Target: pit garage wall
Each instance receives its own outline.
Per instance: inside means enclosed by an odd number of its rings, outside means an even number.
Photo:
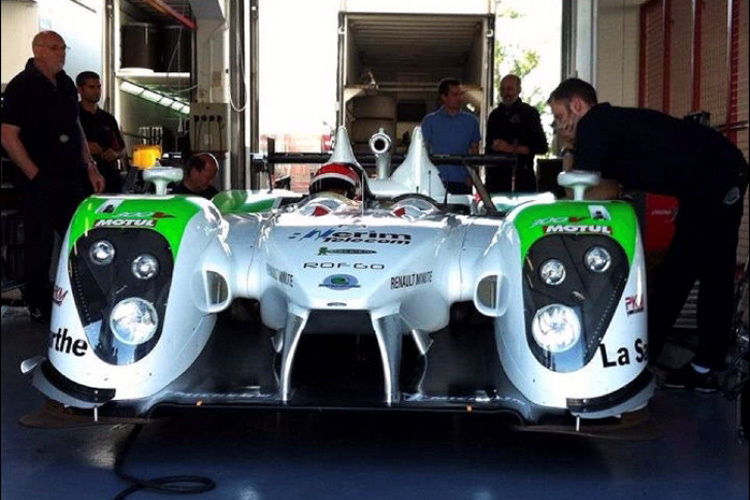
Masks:
[[[695,0],[651,0],[640,6],[639,105],[679,116],[695,111],[707,111],[711,113],[711,125],[720,130],[748,156],[748,0],[725,0],[717,1]],[[748,198],[745,197],[745,212],[738,250],[738,257],[743,263],[748,254]]]
[[[71,49],[66,56],[65,72],[73,78],[81,71],[92,70],[102,75],[102,58],[103,0],[40,0],[34,1],[0,0],[0,29],[2,33],[0,75],[1,84],[6,84],[25,67],[28,58],[32,57],[31,43],[34,36],[41,30],[53,30],[59,33]]]

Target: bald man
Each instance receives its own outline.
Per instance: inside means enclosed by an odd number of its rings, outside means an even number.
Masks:
[[[80,180],[82,176],[87,176],[95,192],[101,192],[105,184],[91,155],[80,124],[76,85],[63,69],[68,48],[60,35],[52,31],[44,31],[37,34],[32,41],[33,58],[29,59],[24,70],[14,77],[7,86],[4,96],[1,132],[2,144],[13,162],[23,173],[27,181],[24,214],[25,242],[25,282],[24,296],[32,319],[44,323],[49,321],[52,305],[49,272],[55,232],[63,237],[75,210],[84,197]]]
[[[489,116],[487,126],[486,154],[510,154],[516,156],[517,164],[514,177],[512,171],[504,167],[488,167],[486,171],[486,187],[491,193],[502,192],[537,192],[537,182],[534,170],[534,156],[547,153],[548,145],[538,112],[534,107],[520,100],[521,89],[521,79],[517,75],[509,74],[502,78],[500,85],[501,102]]]

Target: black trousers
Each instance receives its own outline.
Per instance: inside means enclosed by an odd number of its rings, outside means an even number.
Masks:
[[[486,186],[489,193],[513,192],[524,193],[533,192],[537,192],[537,180],[532,165],[517,164],[515,175],[515,190],[512,185],[513,177],[513,169],[502,167],[491,167],[487,168],[485,174]]]
[[[48,312],[51,308],[51,286],[49,275],[54,242],[54,232],[58,233],[62,240],[77,206],[84,198],[80,178],[72,174],[70,180],[57,178],[42,171],[26,186],[26,197],[24,209],[25,255],[24,267],[25,275],[24,299],[30,307],[36,307]]]
[[[661,266],[654,271],[649,296],[649,333],[651,358],[655,360],[661,351],[666,337],[670,332],[696,280],[700,281],[697,312],[698,342],[694,363],[714,369],[723,370],[731,338],[732,321],[734,310],[734,277],[737,264],[736,255],[739,228],[743,212],[743,199],[747,186],[746,182],[740,188],[741,198],[730,205],[719,201],[711,203],[680,200],[673,241]]]

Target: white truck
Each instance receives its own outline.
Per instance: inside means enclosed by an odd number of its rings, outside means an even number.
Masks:
[[[492,107],[493,86],[495,2],[486,0],[465,0],[461,2],[423,1],[389,1],[343,0],[339,13],[338,34],[337,123],[348,128],[356,153],[369,153],[368,139],[381,128],[390,136],[396,153],[405,152],[413,128],[419,124],[424,116],[439,107],[437,85],[442,78],[455,77],[461,80],[466,91],[466,107],[478,116],[483,137],[487,119]]]

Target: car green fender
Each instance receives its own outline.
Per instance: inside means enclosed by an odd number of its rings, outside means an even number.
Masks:
[[[638,231],[637,217],[631,204],[623,201],[558,201],[553,203],[532,203],[518,206],[509,213],[507,220],[513,224],[519,235],[521,260],[525,259],[529,249],[537,240],[551,234],[595,234],[608,236],[616,240],[623,248],[631,265],[633,261]]]

